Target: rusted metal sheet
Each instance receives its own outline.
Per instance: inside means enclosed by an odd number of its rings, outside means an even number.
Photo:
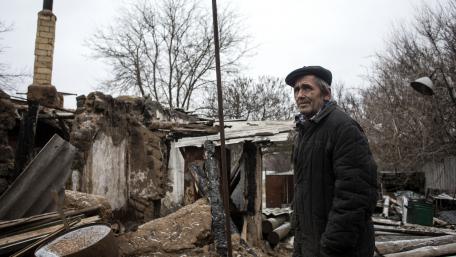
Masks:
[[[290,204],[293,198],[293,175],[266,175],[266,208],[280,208],[286,205]]]
[[[55,202],[53,201],[52,192],[57,191],[62,198],[65,183],[71,174],[71,164],[76,153],[76,148],[56,134],[54,135],[38,154],[17,178],[4,194],[0,198],[0,220],[16,219],[53,211],[56,209]]]

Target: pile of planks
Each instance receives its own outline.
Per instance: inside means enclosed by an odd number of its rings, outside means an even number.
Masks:
[[[19,219],[4,221],[0,221],[0,256],[24,256],[30,253],[39,245],[51,237],[55,236],[66,230],[83,225],[99,222],[101,220],[99,214],[101,206],[95,206],[79,210],[67,210],[62,213],[54,212]]]
[[[376,242],[376,250],[377,256],[398,257],[406,256],[413,257],[424,257],[441,256],[449,254],[456,254],[456,231],[452,229],[441,228],[429,226],[425,226],[414,224],[405,224],[400,221],[395,221],[387,219],[373,217],[374,227],[376,237],[385,236],[392,238],[397,237],[421,237],[418,239],[394,240],[381,242]]]

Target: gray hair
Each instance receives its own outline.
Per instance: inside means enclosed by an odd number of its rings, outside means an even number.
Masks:
[[[316,76],[314,76],[314,79],[316,83],[319,87],[323,95],[329,95],[331,92],[331,88],[329,84],[327,82],[320,78]]]

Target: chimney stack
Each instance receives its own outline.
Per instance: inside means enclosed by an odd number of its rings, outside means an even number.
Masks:
[[[29,87],[27,96],[28,100],[38,102],[39,104],[51,107],[63,107],[63,96],[57,92],[56,88],[51,84],[52,80],[52,72],[54,48],[55,37],[56,17],[52,12],[53,0],[43,0],[43,10],[38,13],[37,31],[35,45],[35,57],[34,66],[33,83]]]

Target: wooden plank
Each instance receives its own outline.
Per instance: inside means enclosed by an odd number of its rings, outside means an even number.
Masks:
[[[48,235],[49,234],[53,232],[62,226],[61,224],[57,225],[56,225],[32,231],[7,237],[0,239],[0,247],[4,247],[8,245],[16,243],[21,241],[25,241],[33,238],[37,238]],[[87,218],[81,220],[80,225],[82,225],[92,223],[99,221],[100,221],[100,217],[98,216],[95,216]]]

